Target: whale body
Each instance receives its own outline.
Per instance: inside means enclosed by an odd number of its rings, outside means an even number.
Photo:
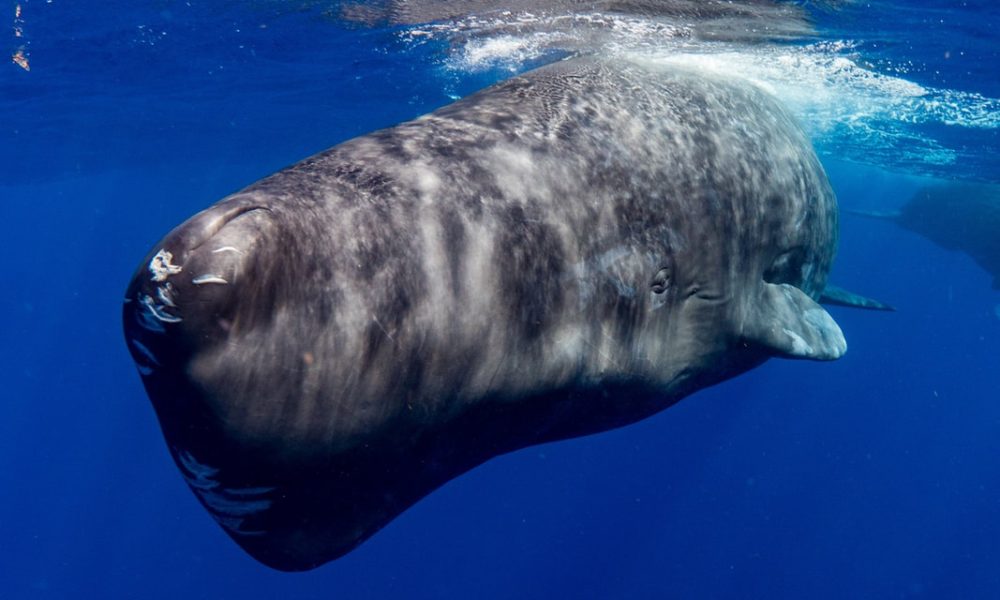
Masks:
[[[837,207],[828,180],[805,135],[773,97],[750,85],[636,60],[574,58],[515,77],[410,122],[348,141],[248,186],[182,223],[151,249],[128,286],[124,308],[125,336],[175,462],[198,499],[228,534],[253,557],[279,570],[308,570],[345,554],[438,486],[495,456],[539,443],[596,433],[643,419],[708,386],[747,371],[771,357],[835,360],[847,350],[843,334],[818,303],[837,247]]]

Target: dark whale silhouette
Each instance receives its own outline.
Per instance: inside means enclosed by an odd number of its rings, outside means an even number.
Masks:
[[[126,340],[158,416],[169,450],[192,490],[228,534],[253,557],[280,570],[306,570],[345,554],[435,488],[492,457],[534,444],[613,429],[654,414],[693,392],[751,369],[773,356],[831,361],[847,351],[842,332],[818,303],[837,247],[837,209],[834,194],[806,136],[772,97],[750,85],[626,59],[579,58],[555,63],[504,82],[408,123],[353,139],[264,179],[196,215],[167,235],[144,259],[128,287],[123,315]]]
[[[951,183],[922,188],[897,212],[879,212],[852,210],[846,211],[852,214],[889,220],[906,229],[919,234],[946,249],[964,252],[993,277],[992,288],[1000,291],[1000,186],[988,184],[968,183]]]

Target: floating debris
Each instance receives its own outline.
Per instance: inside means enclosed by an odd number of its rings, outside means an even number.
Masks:
[[[12,61],[26,71],[30,71],[30,65],[27,57],[24,51],[23,47],[17,50],[12,56]]]
[[[28,59],[25,45],[20,45],[12,56],[12,61],[26,71],[30,71],[30,65]],[[13,28],[15,38],[23,38],[24,34],[22,12],[21,4],[15,4],[15,10]]]

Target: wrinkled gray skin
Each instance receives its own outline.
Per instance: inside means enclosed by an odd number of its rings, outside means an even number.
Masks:
[[[260,561],[282,570],[310,569],[349,551],[430,491],[491,457],[534,444],[602,431],[642,419],[702,388],[750,369],[772,356],[833,360],[847,349],[839,328],[814,300],[823,288],[836,246],[836,205],[829,184],[806,138],[774,100],[751,86],[637,63],[574,58],[506,81],[419,119],[349,141],[249,186],[195,216],[165,237],[142,263],[128,290],[124,313],[125,333],[172,454],[195,494],[235,541]]]

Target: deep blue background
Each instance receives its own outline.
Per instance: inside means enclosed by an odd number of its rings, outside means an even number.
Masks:
[[[701,393],[640,424],[592,437],[537,447],[494,460],[433,493],[348,557],[307,574],[272,572],[244,555],[202,510],[172,465],[119,331],[122,291],[139,259],[169,228],[226,194],[334,142],[426,112],[497,77],[499,73],[455,74],[434,62],[439,46],[405,46],[391,30],[344,27],[315,9],[289,4],[181,3],[113,4],[23,1],[23,38],[7,39],[10,52],[26,43],[32,70],[0,66],[0,274],[0,361],[5,379],[0,402],[0,598],[271,598],[404,597],[408,598],[811,597],[1000,598],[1000,317],[989,277],[968,259],[884,223],[844,216],[836,282],[897,305],[895,315],[831,309],[850,341],[849,355],[833,364],[780,361]],[[996,10],[990,3],[924,2],[900,18],[886,19],[891,7],[820,12],[819,21],[831,37],[861,40],[874,66],[908,63],[910,80],[998,97]],[[925,179],[823,157],[843,206],[884,209],[900,205]],[[954,165],[955,171],[997,182],[994,130],[974,132],[973,140],[993,140],[980,165]],[[943,56],[948,48],[968,50],[961,62]],[[964,130],[942,132],[961,143]],[[12,3],[0,24],[13,23]]]

